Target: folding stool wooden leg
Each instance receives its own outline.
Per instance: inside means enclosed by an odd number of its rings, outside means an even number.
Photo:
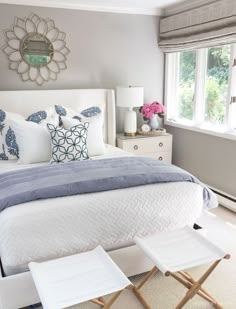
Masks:
[[[101,307],[105,309],[109,309],[111,306],[124,290],[123,288],[122,290],[121,290],[117,292],[112,296],[108,302],[105,302],[104,298],[102,297],[97,298],[95,299],[91,299],[90,301],[96,304],[101,306]],[[65,309],[67,309],[66,307]]]
[[[207,292],[205,294],[205,290],[203,290],[201,286],[204,282],[209,276],[219,263],[221,259],[213,263],[208,269],[200,278],[198,281],[193,280],[193,278],[191,281],[191,276],[185,273],[181,272],[179,272],[180,274],[186,278],[189,282],[187,282],[181,278],[176,274],[175,273],[167,272],[166,275],[170,275],[189,289],[184,297],[179,303],[176,307],[176,309],[180,309],[196,294],[198,294],[213,304],[214,307],[219,309],[222,308],[216,301],[215,299],[210,296]]]
[[[98,305],[103,306],[104,306],[105,303],[98,298],[99,299],[95,299],[89,300],[92,302]]]
[[[142,288],[142,287],[149,279],[154,273],[158,271],[158,269],[155,265],[152,270],[149,272],[148,273],[141,282],[138,286],[134,286],[133,289],[133,291],[136,296],[140,301],[144,307],[144,308],[148,309],[152,309],[151,308],[145,300],[141,294],[139,290]]]
[[[99,305],[104,309],[109,309],[112,305],[117,299],[120,295],[125,289],[123,289],[117,292],[106,302],[103,297],[98,297],[100,298],[89,300],[92,302]],[[132,291],[134,289],[133,285],[129,285],[131,286],[127,286],[126,288],[132,288]],[[149,305],[146,305],[146,306],[143,304],[146,309],[151,309]],[[134,293],[140,301],[141,301],[139,297]],[[68,308],[63,308],[66,309]]]
[[[146,309],[151,309],[151,308],[143,297],[139,291],[136,287],[133,287],[133,291],[136,296],[141,303],[144,307]]]
[[[201,287],[200,286],[199,292],[198,290],[197,294],[211,303],[217,308],[222,308],[216,301],[206,290]],[[181,271],[177,272],[180,274],[187,280],[192,284],[196,282],[191,275],[186,272]]]
[[[111,306],[116,300],[124,290],[125,289],[121,290],[115,293],[108,302],[105,303],[103,307],[105,309],[109,309]]]
[[[116,293],[114,295],[108,302],[104,304],[103,308],[105,309],[109,309],[111,306],[116,300],[125,289],[124,289],[120,291],[119,291]],[[150,306],[146,305],[148,306],[146,306],[142,303],[146,309],[151,309]],[[133,292],[134,291],[133,289],[133,285],[131,285],[125,288],[132,288]],[[138,296],[135,294],[139,300],[140,300]]]
[[[135,288],[139,290],[148,280],[154,273],[158,271],[158,269],[155,265],[149,273],[148,271],[148,273],[141,282],[141,283]]]

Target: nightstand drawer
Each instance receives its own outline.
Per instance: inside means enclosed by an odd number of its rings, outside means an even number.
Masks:
[[[153,158],[158,160],[162,162],[169,163],[171,163],[172,159],[172,152],[170,151],[165,151],[163,152],[147,153],[142,154],[142,156],[145,156]]]
[[[131,152],[135,154],[151,153],[161,151],[166,151],[171,150],[172,144],[172,137],[170,136],[162,136],[153,138],[148,138],[140,139],[142,138],[127,141],[123,141],[122,149],[126,151]]]

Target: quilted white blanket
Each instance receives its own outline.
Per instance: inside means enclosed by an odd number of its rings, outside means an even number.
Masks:
[[[93,248],[98,245],[102,245],[105,249],[109,250],[133,244],[133,236],[143,236],[158,231],[183,227],[187,224],[193,224],[197,217],[201,214],[203,206],[202,189],[200,185],[192,183],[176,183],[148,185],[143,186],[104,192],[56,198],[31,202],[4,210],[0,215],[0,254],[3,267],[6,275],[10,275],[27,270],[27,266],[30,261],[41,261],[85,251]]]

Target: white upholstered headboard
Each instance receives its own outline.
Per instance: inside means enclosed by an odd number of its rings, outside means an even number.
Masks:
[[[116,138],[116,127],[115,104],[115,99],[114,90],[100,89],[73,89],[71,90],[41,90],[19,91],[0,91],[0,109],[20,114],[26,117],[30,114],[37,111],[46,109],[57,104],[80,111],[83,109],[94,106],[104,107],[104,142],[115,146]]]

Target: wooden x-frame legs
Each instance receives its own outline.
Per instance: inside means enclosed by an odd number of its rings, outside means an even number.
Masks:
[[[142,288],[142,287],[156,271],[158,271],[157,267],[155,265],[152,270],[147,274],[138,286],[134,286],[133,289],[133,291],[142,304],[143,304],[144,308],[148,309],[152,309],[151,308],[145,300],[139,290]]]
[[[100,306],[105,309],[109,309],[111,306],[116,300],[125,289],[123,289],[117,292],[106,302],[104,298],[102,297],[97,298],[89,300],[92,302]],[[62,308],[65,309],[70,309],[68,308]]]
[[[121,290],[117,292],[106,302],[105,301],[103,297],[100,297],[96,299],[93,299],[90,301],[99,305],[104,309],[109,309],[116,300],[125,289],[124,289],[122,290]],[[144,305],[144,304],[140,299],[140,297],[138,297],[138,298],[144,306],[144,308],[149,309],[150,309],[150,306],[146,305]],[[132,288],[134,292],[134,290],[133,285],[131,285],[126,288]],[[136,296],[136,293],[135,294]]]
[[[123,289],[117,292],[106,302],[103,297],[98,297],[100,298],[90,300],[90,301],[99,305],[103,308],[105,309],[109,309],[116,300],[125,289]]]
[[[212,304],[215,308],[219,309],[223,309],[223,307],[207,292],[201,286],[209,276],[221,260],[221,259],[213,263],[203,275],[196,281],[186,272],[180,271],[176,273],[170,273],[166,274],[169,275],[176,279],[176,280],[184,285],[188,290],[185,296],[184,297],[176,307],[176,309],[180,309],[192,298],[197,294]]]
[[[219,309],[223,309],[223,307],[207,292],[201,286],[204,282],[209,276],[219,263],[221,259],[213,263],[208,269],[200,278],[199,280],[195,281],[188,273],[183,271],[179,271],[175,273],[169,272],[165,273],[166,276],[171,276],[186,287],[188,290],[186,294],[176,307],[176,309],[181,309],[193,296],[197,294],[212,304],[215,308]],[[134,289],[133,290],[136,295],[144,306],[145,308],[150,309],[152,308],[150,307],[142,296],[140,292],[141,287],[145,284],[154,273],[158,271],[158,268],[155,266],[145,277],[141,283],[137,286],[132,288]],[[230,258],[227,256],[225,256],[225,258]]]

